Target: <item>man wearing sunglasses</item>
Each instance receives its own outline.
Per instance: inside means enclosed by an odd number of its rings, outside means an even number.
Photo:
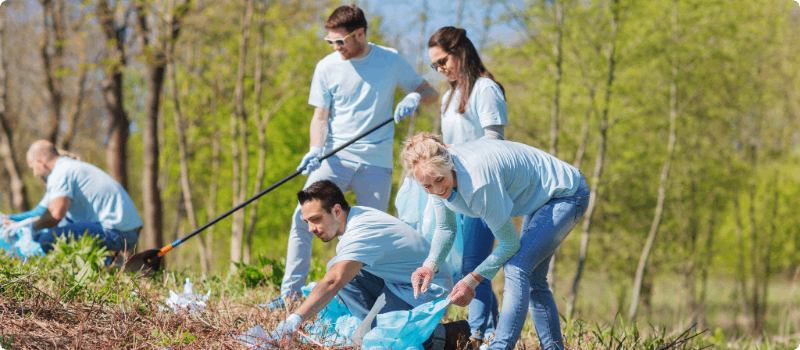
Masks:
[[[367,24],[363,11],[354,5],[337,7],[324,24],[328,32],[324,39],[335,51],[318,62],[311,84],[309,104],[315,107],[310,130],[310,149],[297,168],[308,176],[304,189],[317,181],[330,180],[344,192],[354,191],[357,205],[387,211],[390,197],[393,164],[392,153],[394,127],[391,123],[375,131],[323,161],[318,161],[322,155],[352,139],[357,135],[392,117],[396,123],[413,114],[420,104],[432,104],[438,100],[438,94],[396,50],[366,42]],[[285,299],[299,296],[308,276],[314,235],[310,233],[298,205],[294,213],[288,244],[286,268],[281,288],[282,298],[273,301],[268,308],[281,307]],[[393,110],[394,95],[398,86],[407,94]]]

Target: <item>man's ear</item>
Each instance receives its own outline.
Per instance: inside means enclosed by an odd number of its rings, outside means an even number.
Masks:
[[[341,205],[336,203],[332,209],[332,212],[334,216],[334,217],[338,218],[342,211]]]

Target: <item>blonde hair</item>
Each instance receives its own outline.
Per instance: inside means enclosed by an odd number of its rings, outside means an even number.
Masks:
[[[454,164],[446,146],[438,135],[425,132],[419,132],[407,141],[401,154],[401,158],[402,164],[408,175],[416,179],[420,176],[426,175],[432,177],[438,177],[443,176],[454,169]]]

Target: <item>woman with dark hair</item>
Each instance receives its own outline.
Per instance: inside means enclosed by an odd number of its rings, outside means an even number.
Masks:
[[[508,124],[504,89],[484,66],[476,49],[468,37],[465,29],[453,27],[442,27],[428,41],[428,51],[432,62],[431,67],[445,76],[451,88],[443,95],[441,111],[441,127],[444,141],[448,146],[479,139],[504,139],[504,127]],[[484,220],[458,214],[455,222],[461,226],[464,237],[464,245],[461,276],[469,274],[490,255],[494,244],[494,236]],[[471,329],[471,343],[476,348],[481,344],[487,334],[491,334],[494,330],[498,313],[498,302],[492,288],[490,279],[484,279],[475,289],[476,296],[469,305],[468,321]]]

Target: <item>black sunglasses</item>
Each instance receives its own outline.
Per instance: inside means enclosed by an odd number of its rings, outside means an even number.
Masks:
[[[431,63],[431,68],[435,70],[438,70],[438,68],[447,69],[446,64],[449,56],[449,52],[446,56],[441,59],[440,59],[435,62]]]

